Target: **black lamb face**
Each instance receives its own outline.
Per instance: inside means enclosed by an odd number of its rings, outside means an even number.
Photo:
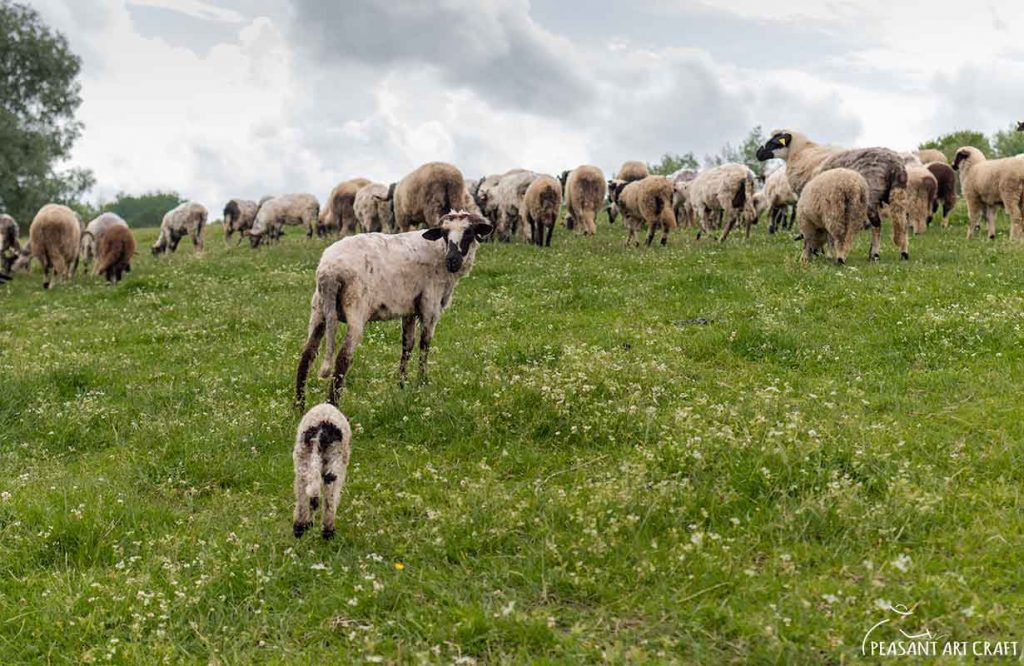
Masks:
[[[960,164],[965,160],[969,159],[970,155],[969,151],[965,149],[959,149],[954,156],[954,160],[951,166],[954,171],[959,171]]]
[[[788,158],[790,145],[792,141],[792,135],[787,132],[777,132],[762,146],[758,150],[756,154],[757,159],[761,161],[766,161],[770,159],[780,159],[784,160]]]

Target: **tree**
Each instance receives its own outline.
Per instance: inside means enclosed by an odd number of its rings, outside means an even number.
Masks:
[[[1017,123],[1013,123],[1008,129],[996,132],[992,141],[993,148],[997,157],[1009,157],[1024,154],[1024,133],[1018,129]]]
[[[102,210],[115,212],[127,222],[129,226],[133,228],[159,226],[165,213],[174,208],[184,201],[177,192],[168,192],[156,191],[138,195],[130,195],[123,192],[119,193],[114,200],[101,206]]]
[[[738,147],[734,147],[729,142],[715,155],[709,155],[705,157],[705,166],[710,167],[717,166],[728,163],[737,163],[744,164],[759,176],[763,174],[764,165],[756,156],[758,148],[766,141],[762,128],[759,124],[752,129]]]
[[[48,202],[73,203],[95,183],[91,172],[81,169],[58,172],[55,166],[69,157],[72,145],[79,136],[83,126],[74,117],[81,102],[79,82],[80,59],[71,52],[64,36],[45,25],[35,10],[9,0],[0,0],[0,208],[21,220],[30,220],[41,206]]]
[[[993,148],[988,138],[981,132],[970,130],[960,130],[940,137],[936,139],[920,144],[918,149],[936,149],[941,151],[951,163],[957,149],[964,146],[973,146],[979,149],[988,157],[994,157]]]
[[[691,151],[683,155],[675,154],[663,154],[660,164],[648,164],[648,170],[653,175],[658,175],[667,176],[672,174],[681,169],[691,169],[695,170],[699,168],[699,164],[696,158]]]

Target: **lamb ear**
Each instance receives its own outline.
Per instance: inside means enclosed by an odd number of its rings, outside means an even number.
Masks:
[[[443,229],[439,228],[431,228],[423,232],[422,236],[427,240],[434,241],[442,239],[444,237],[444,233]]]
[[[493,226],[486,222],[479,222],[474,224],[472,228],[474,234],[477,239],[485,239],[489,237],[493,231]]]

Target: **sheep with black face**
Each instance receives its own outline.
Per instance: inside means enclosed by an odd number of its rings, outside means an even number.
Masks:
[[[1015,158],[989,159],[977,148],[966,146],[958,149],[954,156],[952,168],[960,173],[963,195],[967,203],[969,221],[968,225],[967,238],[972,239],[974,232],[980,227],[982,215],[987,219],[989,240],[995,239],[997,210],[1002,206],[1010,219],[1010,238],[1015,239],[1024,236],[1024,160]]]
[[[400,384],[404,385],[418,320],[420,324],[420,377],[426,379],[429,346],[439,319],[450,303],[458,281],[472,270],[479,242],[490,236],[494,228],[483,218],[463,210],[441,216],[436,227],[391,235],[370,233],[347,237],[323,251],[316,273],[316,288],[312,298],[307,340],[299,361],[296,380],[296,405],[301,408],[304,404],[306,381],[310,364],[315,360],[322,339],[326,337],[325,357],[320,370],[320,377],[329,378],[334,360],[334,370],[328,393],[328,402],[335,405],[356,348],[360,344],[366,323],[402,318],[402,350],[399,368]],[[335,359],[335,340],[339,320],[347,324],[345,339]]]

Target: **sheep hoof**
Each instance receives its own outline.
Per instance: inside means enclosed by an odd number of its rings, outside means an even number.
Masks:
[[[876,253],[874,253],[870,255],[869,260],[873,262],[881,260],[880,259],[880,255]]]
[[[48,290],[50,287],[51,282],[44,282],[42,286],[43,286],[44,289]]]
[[[901,252],[901,260],[909,260],[909,253],[907,252]]]
[[[662,238],[661,241],[661,245],[663,246],[667,246],[667,238]]]
[[[299,538],[303,536],[303,535],[311,525],[310,523],[294,523],[293,528],[293,533],[295,538]]]
[[[309,505],[311,510],[315,511],[319,508],[320,498],[318,497],[312,497],[309,501]]]
[[[836,261],[838,265],[845,265],[846,262],[844,257],[837,257]]]
[[[331,540],[335,535],[335,529],[333,528],[324,527],[322,531],[322,538],[325,540]]]
[[[995,239],[995,235],[993,234],[994,235],[989,235],[989,240],[993,240]]]

